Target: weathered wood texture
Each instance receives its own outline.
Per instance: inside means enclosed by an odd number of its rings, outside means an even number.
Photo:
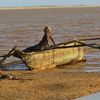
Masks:
[[[58,65],[67,64],[73,62],[81,61],[83,59],[84,53],[84,48],[82,47],[75,47],[73,48],[64,48],[47,50],[38,52],[33,52],[29,53],[19,52],[15,53],[18,55],[15,57],[18,57],[22,59],[26,65],[28,67],[32,69],[39,70],[44,70],[50,68],[52,68]],[[79,43],[72,42],[74,43],[70,43],[64,46],[79,45]],[[60,46],[62,46],[61,44]]]

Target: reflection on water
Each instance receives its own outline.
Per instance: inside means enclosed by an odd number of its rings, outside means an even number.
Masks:
[[[53,29],[53,36],[55,40],[56,43],[63,42],[67,41],[72,40],[75,38],[79,39],[84,38],[89,38],[100,37],[100,8],[95,8],[95,7],[93,8],[69,8],[57,9],[53,9],[29,10],[0,10],[0,55],[2,55],[6,53],[15,45],[16,45],[21,49],[23,49],[29,46],[39,42],[41,40],[43,33],[43,28],[48,25],[49,27],[50,25]],[[99,70],[100,64],[100,50],[90,49],[86,49],[86,53],[85,57],[87,60],[86,64],[85,62],[84,65],[84,71],[92,69],[92,72],[96,67],[96,70]],[[91,43],[95,43],[100,44],[100,42],[98,41],[92,41],[94,42],[88,41]],[[18,68],[19,66],[23,68],[24,65],[17,65]],[[9,59],[12,61],[13,59],[14,58]],[[14,67],[15,68],[16,68],[15,64]],[[73,66],[75,65],[70,65]]]
[[[13,65],[14,64],[7,66],[0,66],[0,69],[3,70],[28,70],[28,68],[24,65],[26,64],[19,64]]]
[[[3,70],[28,70],[28,66],[27,68],[24,63],[20,60],[16,59],[18,60],[10,61],[12,60],[7,60],[4,64],[0,65],[0,69]]]
[[[94,67],[96,66],[92,67],[85,67],[78,70],[78,71],[83,72],[100,72],[100,67]]]

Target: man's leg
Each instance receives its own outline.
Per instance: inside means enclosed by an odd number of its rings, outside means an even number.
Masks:
[[[33,46],[31,46],[23,50],[22,51],[26,53],[36,51],[37,49],[37,45]]]

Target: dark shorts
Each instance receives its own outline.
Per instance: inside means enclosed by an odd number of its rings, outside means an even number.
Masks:
[[[45,48],[43,46],[35,45],[33,46],[31,46],[23,50],[23,52],[27,52],[25,53],[36,51],[43,51]]]

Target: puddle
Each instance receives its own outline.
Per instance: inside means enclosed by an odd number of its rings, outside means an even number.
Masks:
[[[100,92],[98,93],[97,93],[87,96],[82,97],[78,99],[73,99],[76,100],[100,100]]]
[[[28,70],[28,68],[24,65],[26,64],[15,62],[12,63],[18,63],[16,64],[8,63],[8,65],[2,66],[0,66],[0,69],[3,70]]]
[[[72,70],[75,72],[100,72],[100,67],[83,67],[83,68]]]

